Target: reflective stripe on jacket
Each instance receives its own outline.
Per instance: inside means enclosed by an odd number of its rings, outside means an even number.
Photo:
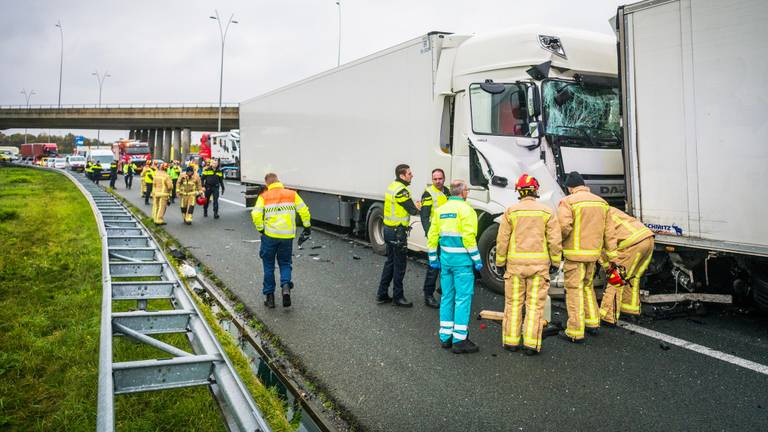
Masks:
[[[615,240],[611,241],[611,237],[605,230],[610,229],[610,225],[606,226],[607,217],[609,206],[605,200],[598,196],[591,193],[586,185],[574,188],[574,192],[561,200],[558,207],[558,218],[561,228],[563,240],[563,254],[567,260],[582,262],[596,262],[599,258],[604,245],[610,250],[615,249]]]
[[[179,178],[177,184],[177,193],[181,196],[191,196],[199,194],[203,192],[201,181],[200,177],[195,173],[191,175],[186,174],[188,173],[183,173]]]
[[[495,260],[498,267],[507,266],[508,271],[514,266],[522,265],[539,266],[543,269],[547,269],[551,265],[559,265],[561,258],[562,243],[560,225],[552,209],[539,202],[533,197],[524,197],[516,204],[507,209],[501,220],[497,238],[496,255]]]
[[[152,197],[169,197],[172,191],[173,184],[168,174],[164,171],[160,170],[153,176],[153,180]]]
[[[145,169],[142,173],[145,183],[149,184],[153,183],[153,181],[155,173],[155,169],[154,169],[150,167],[149,168],[145,168]]]
[[[428,198],[422,200],[422,206],[431,206],[430,217],[430,221],[434,220],[437,208],[445,204],[448,200],[448,196],[443,191],[438,189],[432,184],[424,190],[428,196]]]
[[[611,259],[615,259],[618,255],[618,250],[622,250],[634,245],[650,237],[654,236],[653,232],[649,229],[641,222],[618,209],[610,207],[608,213],[607,225],[611,228],[606,230],[611,237],[611,243],[616,245],[615,249],[608,249],[606,246],[606,255]]]
[[[268,190],[259,196],[251,214],[253,222],[257,230],[262,231],[269,237],[287,239],[294,238],[296,230],[296,212],[300,216],[304,227],[310,227],[310,213],[307,206],[296,191],[284,188],[282,183],[276,182],[268,185]]]
[[[439,258],[442,266],[470,266],[482,261],[477,246],[476,239],[478,227],[476,212],[461,197],[450,197],[445,204],[438,209],[430,227],[428,235],[428,254],[430,262],[438,260],[438,246],[440,250]]]
[[[384,224],[391,227],[404,226],[408,226],[410,221],[410,216],[407,210],[401,204],[411,199],[410,194],[406,185],[399,181],[393,181],[388,187],[385,195],[384,208]]]

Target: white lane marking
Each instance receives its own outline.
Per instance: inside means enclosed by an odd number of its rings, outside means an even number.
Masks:
[[[628,330],[678,346],[719,360],[763,374],[768,376],[768,366],[748,360],[691,342],[668,335],[623,321],[619,321],[619,326]]]
[[[227,184],[235,186],[243,186],[240,183],[232,182],[227,181]]]
[[[245,208],[253,208],[251,207],[247,207],[243,204],[238,202],[233,201],[223,198],[219,198],[219,200],[230,204]]]

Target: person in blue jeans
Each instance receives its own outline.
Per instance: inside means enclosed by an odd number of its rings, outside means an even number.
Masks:
[[[296,230],[296,212],[300,216],[304,229],[302,236],[309,237],[310,233],[310,216],[309,209],[297,192],[286,188],[280,183],[276,174],[270,173],[264,177],[268,189],[259,196],[251,214],[253,222],[257,230],[262,234],[259,256],[262,260],[264,275],[263,285],[264,303],[267,308],[275,308],[274,292],[276,287],[274,269],[276,260],[280,271],[280,283],[282,290],[283,307],[291,307],[291,291],[295,285],[291,282],[292,262],[292,247]]]

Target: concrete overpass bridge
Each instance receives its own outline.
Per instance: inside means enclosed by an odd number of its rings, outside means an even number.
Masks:
[[[189,152],[192,131],[214,131],[218,129],[219,104],[103,104],[99,105],[15,105],[0,105],[0,129],[19,128],[129,130],[129,138],[148,142],[154,158],[169,160],[173,148],[173,154],[186,156]],[[239,129],[239,117],[238,104],[222,104],[221,119],[221,130]]]

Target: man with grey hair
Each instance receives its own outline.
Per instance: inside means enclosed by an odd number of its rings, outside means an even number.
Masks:
[[[467,183],[462,180],[453,180],[450,187],[451,196],[446,203],[438,208],[428,234],[428,255],[431,268],[441,270],[440,278],[442,290],[440,309],[440,325],[439,336],[443,349],[451,348],[455,354],[478,352],[478,346],[468,339],[468,326],[470,318],[471,302],[474,291],[474,270],[482,269],[482,261],[477,247],[476,238],[478,226],[476,213],[465,201],[468,194]],[[438,258],[438,246],[441,252]]]

